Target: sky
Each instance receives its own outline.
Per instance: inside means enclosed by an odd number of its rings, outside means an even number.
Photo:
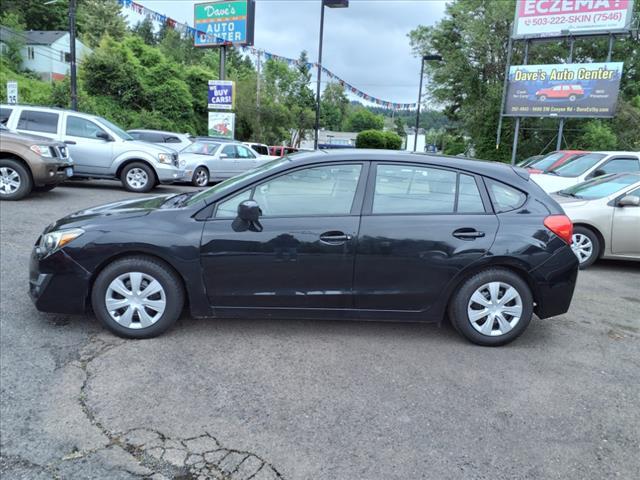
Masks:
[[[443,17],[446,2],[442,0],[350,0],[349,9],[325,9],[323,53],[323,65],[337,75],[366,93],[387,101],[402,103],[417,102],[420,68],[420,60],[412,54],[407,34],[419,25],[432,25]],[[297,58],[302,50],[307,50],[311,62],[317,61],[320,14],[320,0],[256,0],[255,47],[286,57]],[[202,2],[187,0],[136,0],[139,4],[193,27],[193,4]],[[134,24],[141,17],[128,9],[122,10]]]

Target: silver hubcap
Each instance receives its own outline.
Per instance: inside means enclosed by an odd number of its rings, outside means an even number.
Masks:
[[[158,321],[166,309],[166,298],[164,289],[159,282],[149,275],[141,272],[130,272],[121,275],[114,279],[107,288],[105,299],[105,305],[112,319],[128,329],[139,329],[149,327]]]
[[[515,288],[503,282],[490,282],[479,287],[470,298],[468,305],[468,318],[474,329],[487,336],[498,336],[506,334],[514,328],[520,320],[523,309],[521,296]]]
[[[139,168],[133,168],[128,171],[126,178],[129,185],[134,188],[143,188],[147,184],[148,180],[148,175],[143,169]]]
[[[590,258],[593,253],[593,244],[591,240],[585,235],[578,233],[572,235],[572,244],[571,246],[574,253],[579,260],[580,263],[584,263]]]
[[[13,169],[9,167],[0,167],[0,194],[7,195],[14,193],[19,189],[21,184],[21,180],[19,174]]]
[[[205,186],[208,182],[207,174],[204,170],[200,170],[196,172],[196,184],[199,186]]]

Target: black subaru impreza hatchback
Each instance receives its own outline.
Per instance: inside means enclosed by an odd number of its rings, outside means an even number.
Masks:
[[[505,345],[526,330],[534,312],[540,319],[564,313],[569,309],[579,264],[570,247],[573,226],[559,205],[540,189],[523,170],[502,164],[438,156],[384,151],[338,150],[297,154],[272,161],[204,191],[148,197],[124,201],[77,212],[48,226],[34,246],[30,269],[30,293],[38,309],[49,312],[78,313],[91,309],[109,330],[126,338],[156,337],[176,321],[186,304],[194,317],[277,317],[384,320],[389,321],[442,321],[447,315],[457,330],[470,341],[483,345]]]

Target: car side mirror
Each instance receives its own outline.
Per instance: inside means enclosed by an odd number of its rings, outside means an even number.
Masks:
[[[229,157],[228,154],[224,153],[221,153],[220,156],[221,159],[225,159]]]
[[[104,140],[108,142],[112,141],[112,139],[110,135],[105,132],[97,132],[96,134],[96,138]]]
[[[617,205],[621,207],[629,206],[633,206],[637,207],[640,206],[640,196],[634,195],[627,195],[623,197],[618,201]]]
[[[238,218],[244,221],[249,222],[257,222],[262,214],[262,212],[257,202],[253,200],[245,200],[238,205],[237,214]]]

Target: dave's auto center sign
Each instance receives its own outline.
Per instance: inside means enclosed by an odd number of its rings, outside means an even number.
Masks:
[[[522,117],[526,116],[541,117],[614,117],[623,66],[622,62],[601,63],[534,65],[510,66],[504,115]]]
[[[517,0],[513,37],[518,38],[589,34],[623,32],[628,31],[631,23],[633,7],[633,0]]]
[[[223,44],[244,45],[253,45],[254,31],[255,0],[237,0],[231,1],[219,0],[194,5],[194,28],[196,29],[195,42],[196,47],[218,46]]]

